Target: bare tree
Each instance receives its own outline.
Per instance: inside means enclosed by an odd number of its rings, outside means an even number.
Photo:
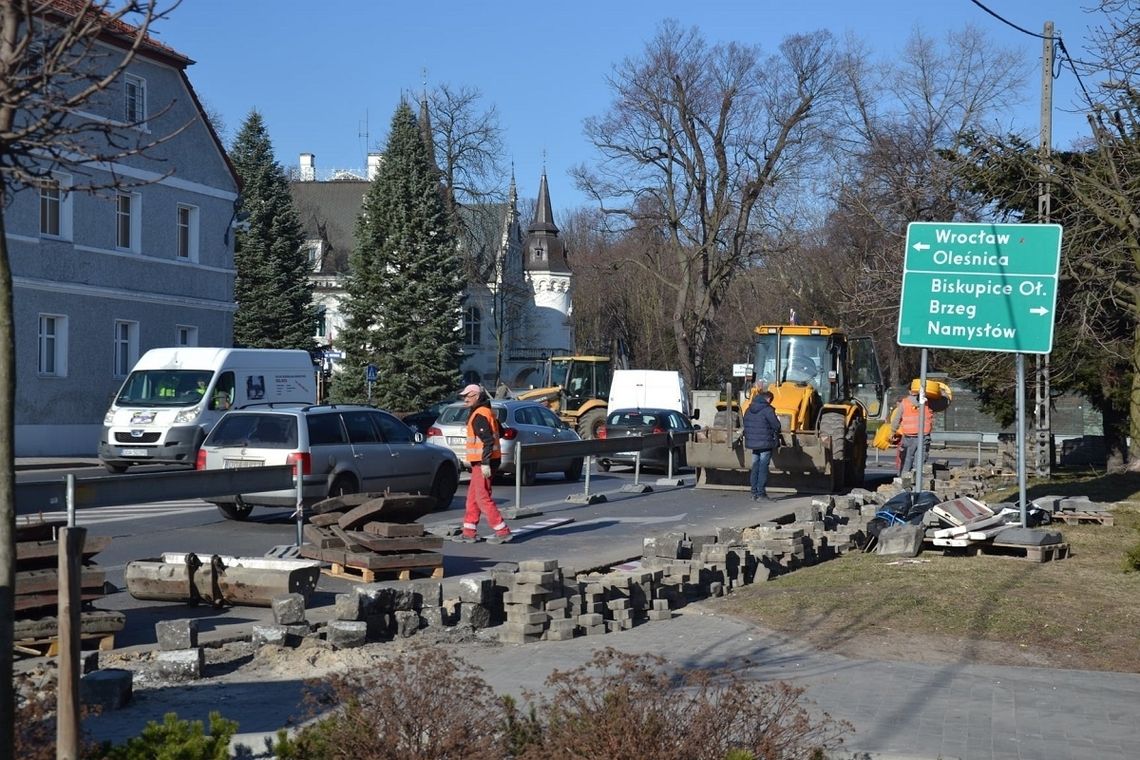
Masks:
[[[668,263],[628,257],[618,262],[630,275],[653,279],[672,294],[669,318],[682,374],[694,388],[704,379],[706,352],[727,288],[739,272],[763,258],[768,237],[764,233],[781,184],[793,184],[822,143],[822,128],[841,94],[838,59],[832,37],[824,32],[789,37],[781,44],[778,54],[765,58],[757,47],[733,43],[709,46],[697,29],[683,29],[676,21],[665,21],[640,57],[620,62],[608,80],[615,99],[607,115],[586,120],[585,131],[601,155],[594,169],[579,167],[575,173],[579,186],[598,201],[614,229],[653,228],[660,234]]]
[[[980,199],[964,189],[948,156],[959,149],[967,135],[994,123],[1007,105],[1013,102],[1026,70],[1013,53],[996,47],[980,30],[968,26],[947,34],[942,43],[915,30],[898,59],[885,64],[875,60],[859,43],[851,44],[844,69],[849,95],[845,102],[846,130],[840,140],[834,210],[827,224],[830,247],[846,251],[850,255],[837,300],[843,304],[849,328],[872,333],[893,382],[897,383],[914,370],[914,359],[897,346],[895,336],[900,298],[906,228],[910,221],[946,221],[981,218]]]
[[[4,211],[14,194],[36,187],[60,167],[70,167],[76,176],[91,178],[73,183],[70,192],[127,186],[126,180],[113,174],[104,182],[99,172],[90,169],[140,154],[181,130],[173,129],[159,137],[130,123],[91,116],[104,110],[103,100],[111,88],[118,87],[123,74],[141,50],[172,52],[149,37],[152,24],[170,12],[177,2],[160,9],[153,0],[110,1],[5,0],[0,6],[0,174],[3,180],[4,207],[0,209],[0,349],[0,498],[0,756],[11,756],[13,749],[14,694],[12,690],[15,559],[14,451],[15,337],[12,276],[4,227]],[[151,111],[145,118],[152,131],[159,115]]]
[[[428,103],[435,154],[447,193],[448,211],[453,212],[456,205],[470,205],[504,200],[506,172],[503,165],[504,147],[497,109],[493,104],[480,111],[481,91],[476,88],[442,84],[429,94]]]

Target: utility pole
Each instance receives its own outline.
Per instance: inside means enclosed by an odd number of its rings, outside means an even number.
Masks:
[[[1042,83],[1040,143],[1039,148],[1041,179],[1039,183],[1038,210],[1038,223],[1049,223],[1051,219],[1051,151],[1054,36],[1054,25],[1052,21],[1045,21],[1043,33]],[[1052,460],[1050,403],[1051,399],[1049,354],[1036,356],[1035,395],[1035,475],[1043,479],[1051,475]]]

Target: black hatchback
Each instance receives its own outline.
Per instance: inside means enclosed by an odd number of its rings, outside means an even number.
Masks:
[[[690,434],[697,428],[683,413],[671,409],[649,408],[609,410],[601,437],[612,440],[627,436],[640,436],[664,433],[679,434],[671,446],[673,453],[672,466],[674,470],[686,466],[685,449],[686,434]],[[641,467],[667,470],[669,466],[669,446],[658,446],[645,449],[641,452]],[[634,465],[637,453],[631,451],[609,454],[598,463],[601,468],[608,471],[612,465]]]

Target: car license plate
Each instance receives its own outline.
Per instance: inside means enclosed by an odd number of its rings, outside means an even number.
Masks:
[[[466,442],[466,438],[461,436],[447,436],[447,445],[464,445]]]
[[[235,469],[256,467],[260,467],[264,465],[264,460],[238,459],[224,459],[224,469]]]
[[[121,456],[128,457],[149,457],[150,453],[149,450],[145,449],[123,448],[125,449],[121,449]]]

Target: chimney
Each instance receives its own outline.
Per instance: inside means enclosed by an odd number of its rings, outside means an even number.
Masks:
[[[299,158],[300,178],[301,181],[316,181],[316,176],[315,155],[311,153],[302,153]]]
[[[371,152],[367,156],[367,179],[370,181],[374,180],[379,171],[383,158],[383,153]]]

